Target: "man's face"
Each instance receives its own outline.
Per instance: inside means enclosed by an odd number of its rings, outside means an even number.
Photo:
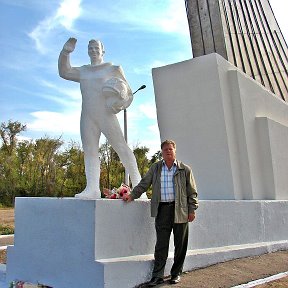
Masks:
[[[165,144],[162,149],[162,154],[164,161],[174,161],[176,158],[176,149],[174,148],[172,144]]]
[[[88,55],[89,55],[91,59],[98,59],[102,58],[103,54],[102,48],[100,43],[96,42],[95,43],[89,44],[88,49]]]

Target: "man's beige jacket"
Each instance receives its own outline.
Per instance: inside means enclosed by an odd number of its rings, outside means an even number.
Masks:
[[[175,223],[184,223],[188,222],[188,214],[192,212],[198,208],[198,197],[196,185],[191,168],[180,161],[176,160],[177,168],[174,175],[175,195]],[[134,200],[140,197],[142,193],[146,192],[152,184],[151,214],[152,217],[156,217],[157,215],[159,203],[161,200],[161,173],[163,162],[162,160],[151,165],[149,170],[136,187],[132,190],[131,195]]]

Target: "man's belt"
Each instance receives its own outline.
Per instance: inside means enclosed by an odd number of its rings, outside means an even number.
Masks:
[[[175,201],[171,201],[173,202],[160,202],[159,205],[174,205],[175,203]]]

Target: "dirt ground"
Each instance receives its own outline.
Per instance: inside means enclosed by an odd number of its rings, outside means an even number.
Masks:
[[[14,209],[12,208],[0,208],[0,224],[3,225],[8,225],[14,228]]]
[[[183,273],[180,283],[172,286],[169,284],[168,279],[165,279],[165,283],[156,287],[195,288],[228,288],[253,281],[258,279],[262,279],[279,273],[288,271],[288,251],[278,251],[278,252],[251,257],[233,260],[189,272]],[[0,214],[1,224],[10,225],[14,227],[14,209],[4,209],[0,208]],[[288,288],[288,277],[268,283],[256,286],[258,288]],[[2,250],[0,253],[0,263],[6,263],[6,251]],[[145,284],[138,287],[144,288]]]
[[[6,264],[6,250],[0,250],[0,264]]]
[[[228,261],[224,263],[220,263],[209,267],[200,269],[185,273],[181,277],[181,281],[179,284],[173,285],[173,287],[184,288],[227,288],[246,283],[256,280],[265,278],[279,273],[288,271],[288,251],[280,251],[274,253],[266,254],[259,256],[245,258]],[[279,288],[288,287],[288,276],[280,280],[257,286],[262,288],[275,287]],[[167,278],[165,283],[157,287],[171,287]],[[146,286],[144,285],[139,286],[144,288]]]
[[[0,208],[0,224],[3,225],[7,225],[14,228],[14,209],[12,208]],[[0,264],[6,263],[6,250],[0,250]]]

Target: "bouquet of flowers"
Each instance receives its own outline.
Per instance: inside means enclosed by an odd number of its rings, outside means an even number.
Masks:
[[[130,187],[127,185],[123,183],[122,183],[119,188],[115,188],[115,187],[111,190],[110,190],[106,188],[103,189],[103,193],[105,194],[105,198],[114,199],[122,199],[124,195],[129,195],[131,191]]]
[[[12,283],[11,281],[9,288],[52,288],[54,287],[47,286],[40,284],[34,284],[22,281],[13,281]]]

